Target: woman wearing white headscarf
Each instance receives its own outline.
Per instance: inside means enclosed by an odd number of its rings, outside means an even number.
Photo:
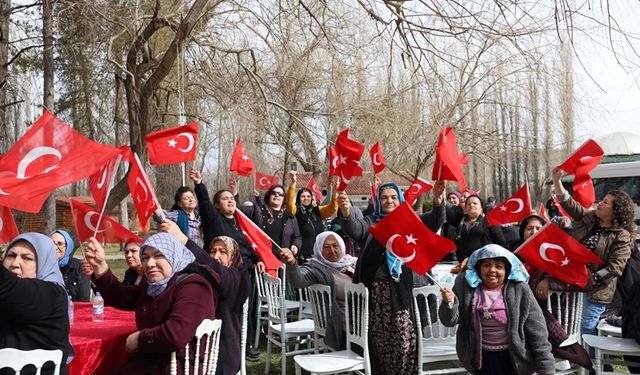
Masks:
[[[159,233],[149,237],[140,248],[142,264],[145,278],[138,286],[123,286],[111,272],[105,260],[104,251],[96,240],[92,238],[85,255],[93,270],[93,281],[102,294],[106,304],[122,310],[135,311],[138,331],[129,335],[126,341],[126,349],[130,354],[124,365],[114,373],[120,374],[146,373],[157,374],[168,373],[170,353],[177,352],[179,375],[183,372],[182,365],[185,355],[184,347],[193,337],[197,327],[204,318],[214,319],[217,302],[217,294],[213,292],[219,282],[219,276],[208,267],[202,267],[194,263],[194,255],[188,250],[173,236],[167,233]],[[195,353],[189,352],[190,362],[193,363]]]
[[[357,259],[345,253],[345,244],[341,237],[333,232],[327,231],[317,235],[313,250],[314,254],[304,265],[298,265],[294,254],[288,249],[284,248],[280,250],[280,256],[286,264],[286,273],[287,279],[295,288],[305,288],[314,284],[330,285],[332,297],[332,305],[330,314],[328,318],[325,343],[338,351],[345,346],[344,337],[344,328],[345,324],[344,309],[345,303],[344,286],[352,283],[353,269]]]
[[[49,237],[38,233],[23,233],[11,241],[5,253],[0,271],[0,342],[0,348],[14,348],[22,350],[44,349],[51,350],[60,349],[64,354],[59,374],[68,374],[66,360],[68,352],[69,334],[68,303],[63,279],[59,269],[54,245]],[[35,373],[35,368],[32,372],[22,371],[23,375]]]

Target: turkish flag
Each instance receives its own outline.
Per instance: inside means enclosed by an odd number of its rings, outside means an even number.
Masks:
[[[131,166],[128,178],[128,184],[135,208],[137,212],[140,225],[145,234],[148,230],[148,222],[153,213],[160,207],[156,195],[155,190],[150,181],[136,154],[134,154],[134,161]]]
[[[584,207],[591,207],[595,201],[595,193],[592,180],[589,174],[591,170],[595,168],[600,162],[604,155],[604,151],[596,141],[589,139],[574,152],[569,158],[559,165],[559,168],[570,174],[574,175],[574,180],[572,186],[573,194],[573,198]]]
[[[361,176],[363,171],[359,162],[365,150],[365,145],[354,140],[348,137],[348,128],[339,133],[336,142],[335,151],[337,156],[336,171],[341,180],[337,191],[344,191],[353,176]]]
[[[119,165],[124,155],[130,155],[131,151],[129,147],[125,145],[120,147],[121,153],[115,156],[115,158],[110,160],[100,168],[100,170],[89,177],[88,183],[88,187],[95,202],[97,207],[102,208],[106,202],[109,192],[113,186],[116,173]]]
[[[467,189],[462,167],[468,160],[466,154],[459,154],[457,148],[455,136],[452,128],[443,128],[440,133],[435,155],[436,156],[432,173],[432,180],[446,180],[457,181],[460,186],[460,190],[463,191]]]
[[[369,154],[371,158],[371,162],[374,174],[381,172],[386,166],[385,162],[380,143],[378,140],[370,150],[369,149]]]
[[[92,141],[57,118],[49,112],[45,112],[0,160],[0,205],[34,213],[39,211],[50,192],[56,188],[79,180],[94,173],[119,152],[117,148]]]
[[[278,176],[272,176],[260,173],[261,172],[256,172],[255,180],[256,188],[256,189],[263,190],[267,190],[273,185],[278,184],[279,180]]]
[[[554,195],[552,198],[553,200],[554,205],[557,207],[561,215],[568,218],[572,221],[573,221],[573,219],[564,209],[561,204]]]
[[[421,275],[426,273],[448,253],[456,249],[455,243],[430,231],[424,224],[409,204],[405,202],[395,209],[376,224],[369,228],[369,232],[382,244],[412,270]]]
[[[569,284],[584,287],[587,285],[589,276],[586,263],[600,264],[604,262],[598,256],[587,249],[579,242],[566,233],[556,225],[551,223],[546,223],[541,230],[537,232],[521,245],[514,253],[523,258],[536,267],[548,273],[559,280]]]
[[[508,199],[498,205],[487,213],[486,217],[490,225],[495,225],[519,222],[529,216],[533,213],[530,200],[530,193],[526,182],[519,190]]]
[[[268,235],[264,233],[261,229],[240,210],[236,209],[235,213],[235,217],[245,237],[251,246],[257,253],[263,262],[268,273],[276,278],[278,268],[282,267],[282,263],[273,253],[271,240]]]
[[[322,193],[313,176],[311,176],[311,178],[308,184],[307,183],[307,188],[312,191],[316,198],[316,202],[319,203],[323,201],[324,199]]]
[[[195,160],[197,148],[196,147],[196,142],[198,131],[198,121],[183,126],[179,126],[147,134],[145,138],[149,154],[149,160],[150,164],[155,165],[174,164],[187,162]]]
[[[547,221],[549,220],[548,216],[547,216],[544,204],[541,202],[538,209],[538,215]]]
[[[251,159],[247,154],[244,148],[240,139],[238,138],[236,141],[236,145],[232,155],[230,167],[230,172],[236,172],[239,176],[250,176],[255,169],[255,167]]]
[[[327,148],[327,152],[329,161],[329,175],[332,176],[339,176],[338,166],[339,158],[336,151],[332,146],[328,146]]]
[[[20,234],[17,227],[12,213],[10,208],[2,206],[0,206],[0,243],[6,244],[10,242],[14,238]]]
[[[130,240],[141,243],[144,240],[108,216],[104,215],[100,218],[100,212],[89,206],[84,204],[77,200],[69,198],[70,205],[74,223],[78,238],[81,242],[88,241],[95,233],[95,237],[99,242],[106,243],[124,243]],[[101,222],[98,224],[98,219]]]
[[[420,196],[431,190],[433,188],[433,184],[430,182],[421,178],[422,177],[417,177],[412,184],[404,193],[404,197],[405,201],[409,203],[409,205],[413,205],[418,198]]]

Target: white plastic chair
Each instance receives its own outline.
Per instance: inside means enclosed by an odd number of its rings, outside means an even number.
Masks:
[[[317,284],[309,286],[308,290],[314,324],[314,343],[315,353],[318,353],[320,349],[325,349],[332,350],[324,342],[329,317],[332,307],[331,288],[327,285]]]
[[[582,336],[585,347],[588,351],[590,347],[595,349],[595,356],[594,367],[597,375],[604,374],[622,374],[624,373],[604,371],[603,364],[608,363],[615,365],[627,366],[631,365],[636,367],[640,367],[640,363],[635,363],[623,360],[611,360],[603,358],[606,355],[623,355],[640,356],[640,345],[635,340],[630,338],[609,337],[586,334]]]
[[[41,375],[41,368],[48,362],[52,362],[55,366],[53,375],[57,375],[60,373],[60,369],[63,353],[60,349],[52,350],[37,349],[25,351],[13,348],[0,349],[0,369],[6,368],[13,369],[16,375],[20,375],[21,370],[28,365],[32,365],[36,367],[36,375]]]
[[[282,369],[281,367],[282,375],[286,375],[286,357],[298,354],[311,352],[315,348],[309,348],[298,350],[297,346],[301,341],[301,337],[310,337],[314,332],[314,322],[310,319],[304,319],[292,322],[287,322],[284,292],[284,287],[282,281],[278,278],[272,278],[267,274],[263,274],[264,285],[267,298],[268,315],[267,348],[265,374],[269,373],[272,345],[275,345],[281,349]],[[290,344],[296,344],[296,349],[292,351],[287,351]],[[291,343],[288,340],[292,338],[296,340]]]
[[[248,313],[249,299],[247,298],[243,305],[243,309],[241,337],[241,366],[239,372],[238,370],[238,375],[246,375],[246,347],[248,332]]]
[[[308,288],[298,288],[299,304],[298,315],[298,319],[312,318],[312,309],[309,294]]]
[[[565,347],[580,342],[580,323],[582,318],[582,314],[584,293],[580,292],[570,292],[549,290],[547,297],[547,305],[546,309],[556,318],[567,334],[568,338],[560,344],[560,347]],[[565,374],[572,373],[580,369],[579,365],[571,364],[568,360],[562,359],[558,359],[555,366],[557,374]]]
[[[597,326],[597,331],[599,336],[603,336],[622,337],[622,328],[618,326],[616,326],[609,324],[603,319],[602,318]]]
[[[417,287],[412,289],[414,312],[418,337],[418,342],[417,349],[419,354],[418,369],[420,374],[434,374],[467,373],[466,369],[461,366],[452,368],[423,370],[425,364],[429,365],[437,362],[454,361],[458,363],[459,359],[456,350],[456,337],[457,325],[453,327],[446,327],[437,320],[437,310],[442,298],[439,285],[428,285],[427,286]],[[425,322],[422,321],[420,312],[423,308],[424,316]],[[451,285],[444,285],[450,289]],[[432,320],[432,313],[436,320]],[[432,311],[434,307],[436,311]]]
[[[194,367],[192,372],[189,363],[190,343],[187,343],[185,347],[184,374],[189,374],[198,375],[200,363],[200,348],[203,336],[204,336],[205,347],[204,352],[203,369],[200,374],[207,375],[213,375],[216,371],[219,350],[220,332],[222,322],[220,319],[212,320],[208,319],[204,319],[197,328],[192,342],[195,341],[195,348]],[[177,363],[176,352],[171,352],[170,375],[177,375]]]
[[[254,270],[258,295],[257,300],[258,305],[256,317],[256,327],[254,347],[256,350],[259,346],[259,341],[262,323],[268,321],[268,315],[267,298],[263,278],[263,274],[258,272],[256,267]],[[299,301],[295,301],[285,300],[285,308],[287,313],[299,309],[300,304]]]
[[[301,375],[302,368],[312,374],[333,374],[347,372],[354,372],[360,374],[371,374],[371,370],[368,346],[368,309],[369,305],[368,296],[368,291],[364,284],[349,284],[345,286],[345,297],[346,301],[345,313],[345,317],[347,325],[346,334],[346,350],[326,353],[305,355],[296,355],[294,359],[296,367],[296,374]],[[353,351],[353,345],[356,345],[363,349],[363,357]]]

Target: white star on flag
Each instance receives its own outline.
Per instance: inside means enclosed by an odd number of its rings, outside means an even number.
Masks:
[[[565,259],[561,261],[561,266],[565,266],[569,263],[569,259],[567,258],[565,258]]]
[[[242,160],[246,160],[244,161],[248,160],[248,156],[245,154],[243,154],[242,159]]]
[[[408,234],[410,235],[405,235],[407,243],[408,244],[416,244],[416,240],[413,236],[412,234]]]
[[[340,155],[339,154],[340,164],[346,164],[346,163],[348,159],[346,156]]]
[[[500,206],[500,210],[503,211],[507,211],[507,207],[505,206]]]
[[[177,143],[175,139],[173,138],[168,141],[168,146],[174,148],[175,148]]]

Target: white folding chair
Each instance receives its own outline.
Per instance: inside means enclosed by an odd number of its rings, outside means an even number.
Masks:
[[[257,300],[258,305],[256,317],[256,327],[254,347],[256,350],[259,346],[259,341],[261,330],[262,322],[268,322],[268,315],[267,298],[263,278],[263,274],[258,272],[256,267],[254,270],[258,295]],[[295,301],[285,300],[285,308],[287,313],[299,309],[300,304],[299,301]]]
[[[604,363],[620,366],[631,366],[640,367],[640,363],[636,363],[625,360],[613,360],[604,357],[613,355],[620,356],[624,355],[635,356],[640,356],[640,345],[634,339],[626,338],[599,336],[586,334],[582,336],[585,347],[588,351],[590,347],[595,349],[595,357],[594,366],[596,375],[605,374],[610,374],[621,375],[625,373],[605,371],[603,368]]]
[[[318,284],[314,284],[309,287],[308,290],[312,312],[312,316],[314,323],[314,343],[315,353],[318,353],[320,349],[327,349],[332,350],[324,342],[329,317],[332,307],[331,290],[328,285]]]
[[[418,337],[418,369],[420,374],[434,374],[467,373],[466,369],[460,365],[456,349],[456,337],[457,325],[453,327],[447,327],[439,322],[437,316],[437,310],[442,299],[439,285],[428,285],[427,286],[417,287],[412,290],[413,298],[414,312]],[[456,362],[458,367],[445,368],[441,369],[430,369],[424,370],[425,363],[429,367],[438,362]],[[421,321],[423,316],[426,321]],[[452,285],[444,285],[448,288]],[[420,315],[421,309],[424,314]]]
[[[296,374],[301,375],[302,368],[312,374],[333,374],[347,372],[354,372],[360,374],[371,374],[371,370],[368,346],[368,291],[364,284],[350,284],[345,286],[345,298],[346,300],[345,315],[347,327],[346,332],[346,350],[326,353],[305,355],[298,355],[294,357],[296,368]],[[363,355],[356,354],[353,349],[353,345],[359,346],[363,351]]]
[[[37,349],[25,351],[13,348],[5,348],[0,350],[0,369],[6,368],[14,370],[16,375],[20,375],[21,370],[28,365],[36,366],[36,375],[40,375],[42,367],[48,362],[52,362],[55,367],[53,375],[57,375],[60,373],[60,369],[63,353],[60,349],[52,350]]]
[[[248,332],[248,314],[249,298],[246,299],[243,305],[243,311],[242,322],[243,322],[241,334],[241,354],[240,352],[241,360],[241,366],[239,372],[238,370],[238,375],[246,375],[246,347]]]
[[[314,331],[314,322],[310,319],[304,319],[292,322],[287,322],[284,292],[284,286],[282,282],[279,278],[272,278],[267,274],[263,274],[263,279],[267,300],[268,314],[267,349],[267,354],[265,370],[265,374],[269,373],[272,345],[275,345],[281,349],[282,369],[281,367],[282,375],[286,375],[286,357],[298,354],[312,352],[314,348],[308,348],[300,350],[296,349],[292,351],[288,351],[288,346],[291,344],[299,345],[302,337],[310,337]],[[288,342],[291,338],[295,339],[293,343]]]
[[[194,337],[195,345],[193,371],[191,371],[189,361],[190,343],[187,343],[185,347],[184,374],[199,375],[200,357],[200,349],[203,336],[204,336],[204,351],[203,368],[200,374],[207,375],[213,375],[216,371],[219,350],[220,332],[222,322],[220,319],[212,320],[208,319],[204,319],[197,328]],[[170,375],[177,375],[177,363],[176,352],[171,352]]]
[[[580,342],[580,324],[582,316],[583,303],[584,293],[580,292],[571,292],[548,290],[546,310],[556,318],[567,334],[568,338],[560,344],[560,347],[565,347]],[[571,364],[568,360],[562,359],[558,359],[555,365],[557,374],[566,374],[575,372],[579,370],[579,366],[575,364]]]

